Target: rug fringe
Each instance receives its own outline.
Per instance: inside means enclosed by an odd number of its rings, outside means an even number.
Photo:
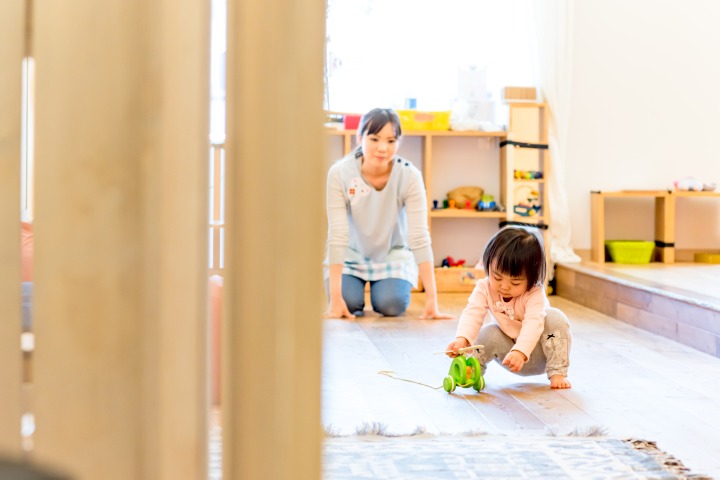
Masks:
[[[550,426],[546,426],[545,432],[547,436],[558,437],[558,436],[581,437],[602,437],[607,436],[608,432],[606,427],[600,425],[580,426],[576,427],[571,431],[564,435],[559,434],[559,425],[552,425]]]
[[[340,430],[332,425],[328,425],[324,426],[325,437],[336,437],[359,436],[367,436],[371,435],[380,436],[404,436],[404,434],[391,434],[388,430],[388,425],[381,422],[364,422],[356,427],[354,433],[350,434],[342,434]],[[412,436],[415,432],[408,434]]]
[[[488,432],[480,430],[470,430],[460,433],[449,433],[429,434],[425,426],[420,425],[410,432],[396,432],[389,430],[388,424],[382,422],[372,421],[365,421],[355,428],[354,433],[347,434],[343,434],[340,429],[332,425],[324,425],[323,428],[325,437],[332,438],[340,437],[363,436],[400,437],[423,435],[444,436],[458,435],[459,436],[482,436],[489,435]],[[545,436],[556,437],[602,437],[607,436],[608,432],[606,427],[600,425],[580,426],[576,427],[566,434],[560,434],[558,425],[546,426],[545,432]]]
[[[675,474],[679,479],[688,480],[713,480],[713,478],[704,474],[691,473],[689,469],[678,459],[672,455],[658,448],[657,442],[633,438],[628,438],[623,440],[631,445],[636,449],[655,458],[657,462],[663,465],[665,469]]]

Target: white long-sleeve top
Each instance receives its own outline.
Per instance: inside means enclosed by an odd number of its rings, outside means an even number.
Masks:
[[[356,157],[354,151],[331,166],[327,179],[327,206],[328,228],[326,265],[344,264],[343,272],[370,281],[388,278],[402,278],[417,286],[418,273],[417,264],[434,261],[427,221],[427,199],[421,172],[411,163],[402,157],[393,158],[392,169],[387,183],[382,190],[377,190],[364,180],[361,173],[362,157]]]
[[[464,337],[472,344],[476,339],[488,312],[506,335],[515,341],[514,349],[520,351],[528,358],[538,342],[543,331],[546,313],[549,304],[544,287],[538,284],[524,293],[505,302],[497,291],[491,288],[490,280],[486,277],[479,280],[469,298],[468,303],[461,315],[456,332],[456,337]]]

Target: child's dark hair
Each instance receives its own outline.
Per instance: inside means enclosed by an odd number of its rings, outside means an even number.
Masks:
[[[357,134],[359,136],[376,134],[382,130],[389,122],[393,127],[397,139],[401,138],[402,132],[400,120],[398,115],[394,110],[387,108],[375,108],[363,115],[359,123]],[[362,156],[361,145],[356,148],[356,157]]]
[[[546,262],[544,250],[540,237],[528,228],[523,227],[509,226],[498,231],[489,241],[483,254],[483,264],[486,274],[490,276],[490,268],[494,267],[495,271],[514,277],[519,277],[524,275],[527,280],[529,289],[536,285],[544,283],[546,275]]]

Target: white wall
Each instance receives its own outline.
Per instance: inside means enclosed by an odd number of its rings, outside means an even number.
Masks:
[[[683,2],[672,0],[606,0],[601,2],[575,2],[574,48],[574,69],[571,116],[566,167],[566,186],[570,207],[573,248],[580,250],[590,248],[590,190],[663,189],[679,178],[692,175],[703,181],[720,183],[720,3],[713,0],[690,0]],[[678,201],[676,243],[677,249],[720,249],[720,198],[708,199],[684,199]],[[653,240],[653,213],[651,200],[621,201],[608,202],[607,238],[634,238]]]

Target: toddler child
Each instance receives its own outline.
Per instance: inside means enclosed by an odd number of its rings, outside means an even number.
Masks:
[[[456,333],[456,339],[446,347],[449,357],[458,357],[458,349],[476,344],[485,346],[477,354],[484,375],[488,361],[494,360],[510,371],[522,375],[535,375],[546,372],[552,389],[572,388],[567,377],[571,339],[570,326],[567,317],[559,310],[550,306],[544,287],[546,268],[544,249],[539,238],[527,228],[511,226],[503,228],[492,237],[485,248],[482,259],[486,277],[478,281],[460,318]],[[483,325],[487,312],[491,314],[492,320]]]

